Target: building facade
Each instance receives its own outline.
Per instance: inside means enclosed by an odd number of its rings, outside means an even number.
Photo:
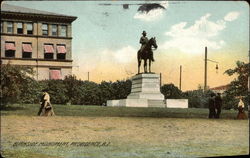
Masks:
[[[72,22],[78,17],[58,14],[42,11],[5,4],[2,4],[1,9],[1,64],[5,64],[29,66],[33,67],[35,71],[35,75],[34,78],[38,80],[51,79],[62,79],[66,76],[72,74]]]

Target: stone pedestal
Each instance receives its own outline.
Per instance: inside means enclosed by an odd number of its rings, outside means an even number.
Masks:
[[[139,74],[132,77],[132,85],[131,92],[128,96],[127,98],[130,99],[140,99],[145,98],[143,99],[160,100],[164,100],[164,95],[160,93],[160,75],[158,74],[153,74],[149,73],[151,74]]]
[[[138,74],[132,77],[132,85],[131,92],[128,96],[127,99],[115,100],[108,100],[107,102],[107,106],[118,106],[137,107],[165,107],[164,96],[160,91],[160,76],[159,74],[149,73],[145,73],[143,74]]]

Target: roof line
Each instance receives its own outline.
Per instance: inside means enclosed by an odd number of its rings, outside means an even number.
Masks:
[[[39,16],[44,16],[57,17],[61,17],[75,19],[77,18],[77,16],[73,16],[63,15],[47,14],[33,13],[27,13],[19,12],[5,11],[1,11],[1,14],[4,13],[18,14],[31,15],[32,17],[32,15],[36,16],[41,15]]]
[[[36,9],[28,8],[20,6],[10,4],[6,3],[2,3],[1,6],[1,12],[9,12],[19,14],[30,14],[45,15],[52,16],[50,15],[61,17],[59,16],[66,17],[75,17],[73,16],[67,15],[55,13],[53,12],[45,11]]]

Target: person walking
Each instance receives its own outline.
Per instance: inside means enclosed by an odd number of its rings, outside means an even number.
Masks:
[[[215,94],[213,92],[212,94],[211,92],[210,97],[208,101],[209,107],[209,116],[208,116],[211,120],[211,118],[215,118],[215,113],[216,115],[215,110],[215,97],[214,99]]]
[[[222,105],[222,99],[220,93],[217,93],[216,97],[215,98],[215,110],[216,108],[215,118],[218,118],[216,119],[220,118],[221,109]]]
[[[247,117],[244,111],[244,102],[242,101],[243,97],[241,96],[238,98],[240,99],[238,105],[238,110],[237,119],[246,119]]]
[[[45,88],[43,91],[43,94],[40,101],[41,106],[38,113],[38,116],[51,116],[55,115],[54,110],[53,112],[53,108],[50,102],[50,96]]]

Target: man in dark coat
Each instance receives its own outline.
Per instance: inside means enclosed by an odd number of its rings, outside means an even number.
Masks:
[[[220,116],[222,104],[222,99],[220,93],[217,93],[217,96],[215,98],[215,103],[216,113],[215,118],[219,118]]]
[[[142,35],[143,35],[140,39],[141,48],[140,51],[144,51],[143,50],[148,42],[149,41],[147,37],[145,36],[147,35],[146,31],[143,31]],[[155,61],[153,56],[153,52],[151,52],[152,54],[151,53],[152,57],[152,61]]]
[[[209,101],[209,118],[215,118],[215,113],[216,115],[215,110],[215,99],[214,98],[215,94],[213,93],[211,93],[210,96],[208,103]]]
[[[146,45],[148,41],[148,38],[145,36],[147,35],[146,31],[143,31],[142,35],[143,35],[140,39],[141,48],[140,51],[144,51],[143,50]]]

